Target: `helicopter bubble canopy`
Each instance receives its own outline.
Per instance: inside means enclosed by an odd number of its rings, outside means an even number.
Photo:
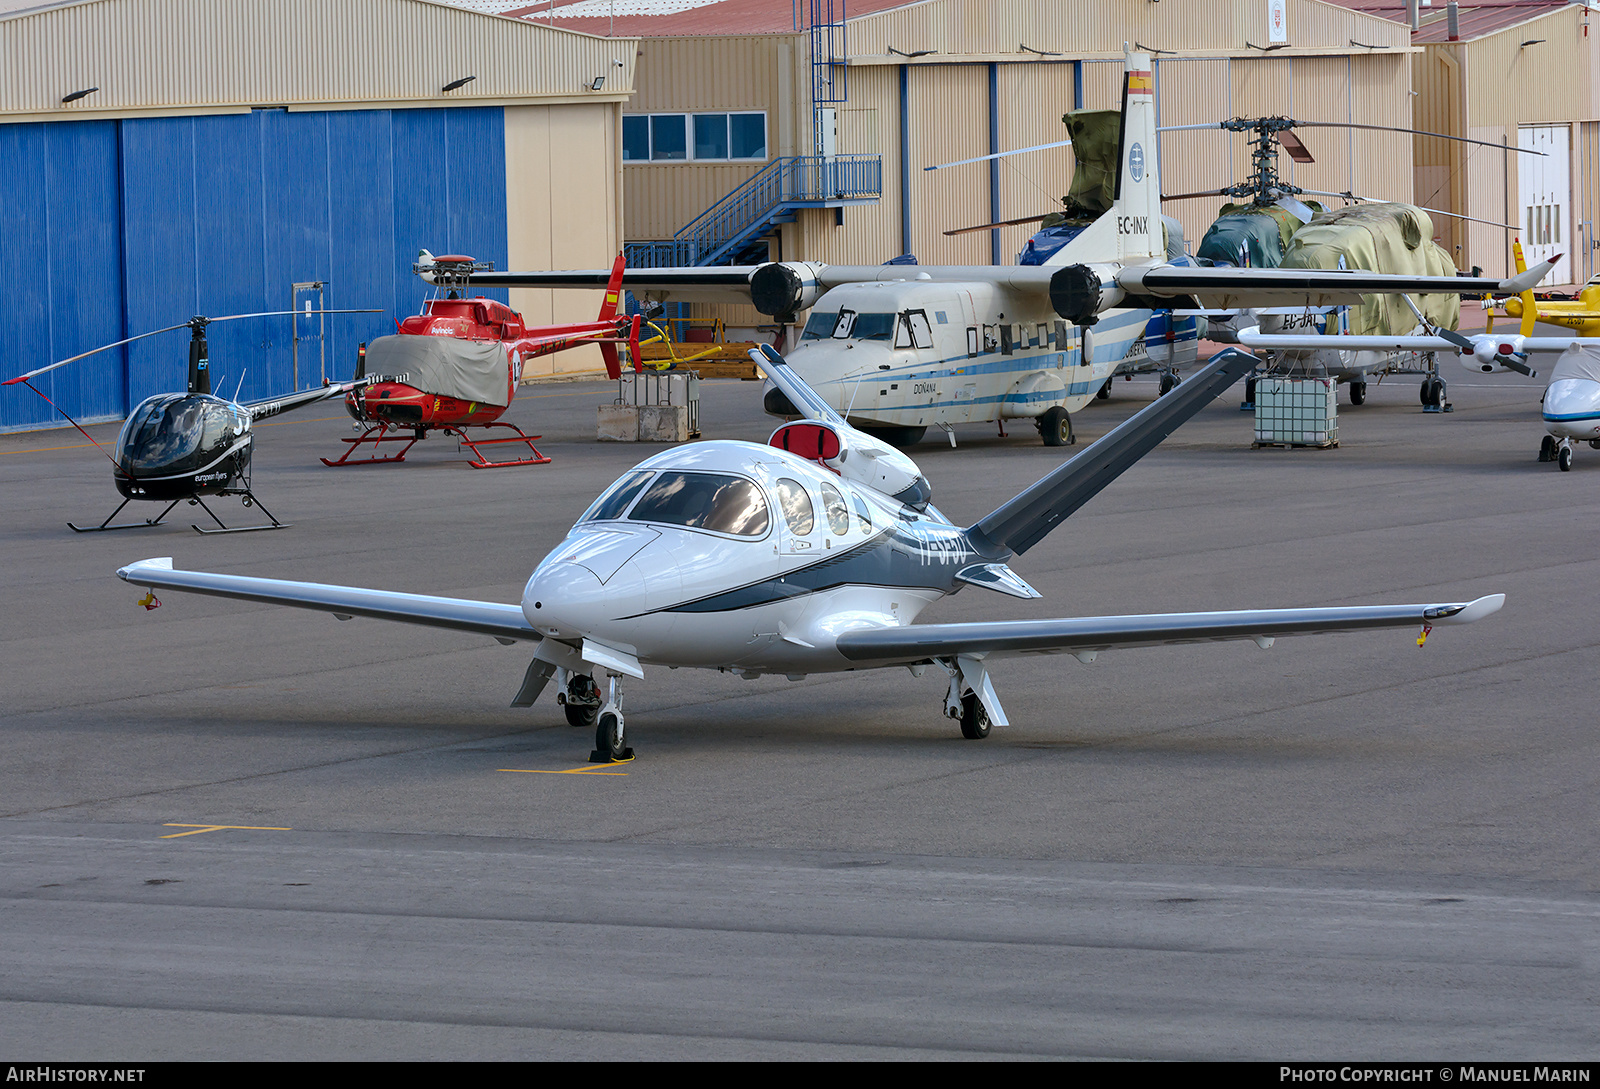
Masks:
[[[130,478],[144,479],[186,476],[201,472],[235,453],[250,440],[251,416],[240,406],[210,394],[167,393],[149,396],[130,413],[117,441],[118,465]]]

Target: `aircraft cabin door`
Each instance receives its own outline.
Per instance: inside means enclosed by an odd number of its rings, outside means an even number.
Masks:
[[[1519,225],[1525,257],[1530,266],[1562,253],[1561,259],[1542,284],[1564,284],[1573,282],[1570,239],[1575,233],[1571,215],[1570,127],[1565,125],[1521,127],[1518,131],[1519,148],[1543,152],[1543,156],[1518,155],[1518,181],[1522,214]]]

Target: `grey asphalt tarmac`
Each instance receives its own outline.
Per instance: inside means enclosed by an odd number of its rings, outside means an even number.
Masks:
[[[320,465],[349,424],[328,408],[269,422],[257,436],[255,487],[288,531],[200,538],[189,507],[158,528],[75,536],[64,522],[97,522],[116,504],[106,460],[72,430],[0,436],[0,591],[0,1059],[994,1057],[1582,1060],[1600,1051],[1600,895],[1595,606],[1600,453],[1580,447],[1572,473],[1537,463],[1539,381],[1449,374],[1453,414],[1423,415],[1414,379],[1390,378],[1341,416],[1338,450],[1250,450],[1251,418],[1226,394],[1014,565],[1045,597],[1029,603],[972,588],[927,610],[928,621],[1470,598],[1505,591],[1506,609],[1474,626],[1437,630],[1421,650],[1409,631],[1110,652],[1088,667],[1068,657],[1006,660],[994,676],[1013,725],[972,743],[940,715],[943,682],[898,671],[786,680],[658,670],[628,687],[629,732],[640,758],[603,776],[583,769],[591,741],[549,704],[510,709],[528,654],[483,638],[170,593],[153,612],[113,572],[134,559],[169,555],[182,567],[514,601],[533,566],[607,482],[659,448],[593,442],[595,410],[612,388],[595,382],[526,386],[509,417],[542,434],[550,465],[477,472],[448,440],[428,439],[401,465],[333,470]],[[1061,460],[1023,423],[1005,439],[980,426],[913,448],[947,515],[973,521]],[[771,429],[755,383],[704,384],[705,434],[762,441]],[[1081,442],[1103,433],[1155,395],[1140,379],[1076,417]],[[256,517],[219,500],[228,523]]]

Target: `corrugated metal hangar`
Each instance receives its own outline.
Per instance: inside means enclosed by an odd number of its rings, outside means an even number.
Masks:
[[[191,317],[305,308],[380,308],[379,314],[250,319],[210,327],[213,374],[250,398],[286,392],[309,384],[351,373],[357,343],[381,335],[419,308],[424,287],[410,272],[417,251],[466,252],[505,268],[607,265],[621,239],[620,109],[631,92],[636,45],[416,0],[96,0],[40,6],[0,6],[0,248],[13,267],[0,349],[7,376]],[[182,332],[135,342],[41,377],[41,389],[76,419],[114,419],[151,392],[183,387],[187,351]],[[511,302],[535,322],[594,316],[596,293],[515,292]],[[0,390],[0,429],[56,425],[61,419],[24,387]],[[575,367],[599,365],[571,352],[540,361]]]
[[[638,88],[623,117],[627,240],[678,243],[629,253],[662,264],[775,257],[842,263],[877,263],[910,252],[922,263],[1013,263],[1035,228],[1032,224],[949,237],[944,231],[1056,210],[1074,172],[1070,149],[1057,148],[931,172],[929,166],[1063,140],[1067,110],[1117,106],[1125,42],[1155,56],[1159,123],[1180,125],[1281,113],[1303,119],[1411,126],[1410,35],[1406,25],[1317,0],[1282,0],[1288,26],[1276,36],[1268,26],[1268,0],[1227,0],[1201,5],[1126,0],[1065,5],[1053,0],[779,0],[618,0],[613,21],[605,0],[558,1],[522,9],[524,17],[603,34],[610,28],[641,37]],[[1314,164],[1284,164],[1287,180],[1304,187],[1409,200],[1412,193],[1412,140],[1399,133],[1328,129],[1302,135],[1315,154]],[[1245,136],[1218,131],[1165,133],[1158,149],[1166,192],[1214,189],[1244,180],[1250,153]],[[754,115],[764,120],[763,153],[740,159],[714,141],[703,158],[687,130],[705,117]],[[1192,245],[1212,221],[1220,200],[1169,203]],[[742,307],[696,307],[740,325],[757,319]],[[734,228],[724,225],[741,202],[749,210]]]

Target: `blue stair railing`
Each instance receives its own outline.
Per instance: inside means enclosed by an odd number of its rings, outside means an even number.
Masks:
[[[881,195],[882,156],[874,154],[842,154],[826,158],[818,156],[779,157],[685,226],[670,240],[626,243],[625,252],[629,268],[711,265],[723,261],[766,232],[794,208],[829,207],[876,201]]]

